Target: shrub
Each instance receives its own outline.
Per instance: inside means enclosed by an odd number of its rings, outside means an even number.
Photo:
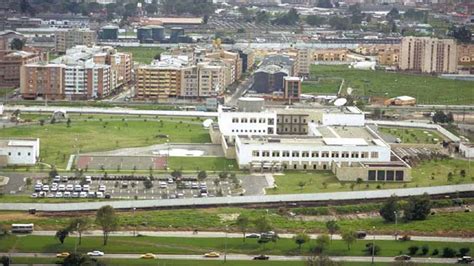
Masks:
[[[443,250],[442,255],[442,257],[448,258],[452,258],[456,256],[456,251],[453,249],[449,247],[445,247]]]
[[[414,255],[418,252],[419,248],[418,246],[410,246],[408,249],[408,254],[412,256]]]
[[[432,256],[437,256],[439,254],[439,250],[438,249],[434,249],[432,253]]]
[[[425,245],[423,245],[421,249],[421,252],[423,256],[427,255],[429,251],[429,246]]]
[[[463,247],[459,249],[460,256],[465,256],[470,252],[470,248],[467,247]]]

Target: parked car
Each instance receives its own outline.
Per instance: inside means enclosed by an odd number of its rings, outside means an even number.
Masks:
[[[100,185],[98,190],[101,192],[105,192],[106,188],[106,186],[104,185]]]
[[[358,239],[362,239],[366,237],[367,236],[367,232],[365,231],[356,231],[356,236]]]
[[[72,196],[71,192],[67,191],[68,192],[64,192],[63,197],[66,198],[70,198]]]
[[[411,260],[411,257],[408,255],[398,255],[400,256],[396,256],[394,259],[394,260],[401,261],[406,261]]]
[[[74,191],[79,192],[83,191],[82,190],[82,186],[80,185],[75,185],[74,187]]]
[[[269,260],[269,256],[263,255],[264,254],[257,256],[252,259],[254,260]]]
[[[42,190],[47,192],[47,191],[51,190],[50,189],[49,185],[43,185]]]
[[[90,256],[103,256],[105,255],[104,252],[99,251],[95,250],[97,251],[88,252],[87,255]]]
[[[87,192],[80,192],[79,197],[82,198],[87,198],[88,194]]]
[[[245,237],[248,238],[260,238],[260,235],[255,233],[251,233],[253,234],[249,234]]]
[[[208,252],[210,253],[206,253],[205,252],[204,257],[211,258],[216,258],[220,257],[220,254],[216,252]]]
[[[59,186],[58,184],[58,191],[65,191],[66,190],[66,186],[64,184],[60,184]]]
[[[87,183],[91,183],[92,181],[92,177],[90,176],[85,176],[85,182]]]
[[[408,235],[404,235],[398,239],[401,241],[407,241],[411,240],[411,237]]]
[[[75,185],[70,184],[66,185],[66,191],[74,191],[74,186]]]

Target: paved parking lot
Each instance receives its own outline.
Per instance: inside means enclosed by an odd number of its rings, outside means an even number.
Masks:
[[[47,181],[47,178],[40,178],[33,174],[29,174],[33,179],[32,185],[27,189],[24,182],[26,177],[16,173],[11,179],[7,192],[11,194],[27,195],[37,198],[101,198],[124,199],[163,199],[186,198],[215,197],[221,197],[240,196],[244,190],[246,195],[263,195],[263,189],[267,184],[264,177],[260,176],[240,176],[237,181],[230,178],[224,179],[220,179],[216,176],[210,176],[203,180],[198,180],[193,177],[183,177],[182,181],[177,182],[168,175],[161,175],[154,178],[148,188],[145,187],[145,176],[141,177],[137,176],[108,176],[105,178],[102,176],[93,176],[90,181],[86,181],[86,177],[80,178],[75,178],[69,177],[67,181],[62,174],[60,179]]]

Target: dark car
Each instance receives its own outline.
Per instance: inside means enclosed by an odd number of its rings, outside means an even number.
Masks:
[[[260,235],[258,234],[252,233],[254,234],[250,234],[245,237],[247,238],[260,238]]]
[[[472,261],[473,263],[473,261],[472,257],[468,256],[464,256],[460,258],[458,258],[457,263],[462,264],[470,264]]]
[[[367,232],[363,231],[358,231],[356,232],[356,236],[358,239],[362,239],[366,237],[367,236]]]
[[[396,256],[394,259],[398,261],[406,261],[411,260],[411,257],[408,255],[398,255],[400,256]]]
[[[264,255],[261,255],[254,257],[253,260],[269,260],[269,256]]]

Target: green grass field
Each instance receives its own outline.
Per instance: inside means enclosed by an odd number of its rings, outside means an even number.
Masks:
[[[169,168],[172,169],[199,170],[213,171],[226,170],[232,171],[233,170],[238,170],[238,166],[236,160],[219,157],[169,157]]]
[[[332,79],[328,78],[326,79],[322,78],[321,80],[315,81],[309,80],[311,81],[306,81],[302,83],[302,92],[304,93],[321,94],[337,94],[342,80],[340,79]]]
[[[313,79],[322,78],[342,78],[346,81],[344,87],[351,87],[355,95],[390,97],[406,95],[417,98],[417,102],[421,104],[471,104],[474,100],[474,96],[472,92],[473,83],[468,81],[459,81],[442,79],[435,77],[424,75],[416,75],[400,73],[392,73],[381,71],[370,71],[350,69],[346,66],[313,65],[311,73]]]
[[[391,128],[379,127],[379,131],[383,133],[391,135],[400,139],[404,143],[427,144],[437,144],[441,143],[444,139],[440,134],[435,131],[431,130],[418,129],[410,128]]]
[[[240,213],[255,219],[267,214],[266,209],[225,208],[203,209],[192,209],[148,211],[138,211],[134,214],[130,212],[119,212],[119,230],[131,230],[136,227],[139,231],[158,230],[180,230],[191,231],[195,229],[202,231],[223,231],[228,225],[231,232],[239,232],[237,228],[233,226],[234,220]],[[379,234],[392,234],[397,231],[401,231],[412,234],[474,236],[474,214],[461,212],[449,213],[440,212],[423,221],[404,222],[400,220],[398,224],[384,222],[381,217],[359,218],[338,216],[338,222],[342,230],[371,230],[374,225]],[[278,232],[299,232],[304,231],[311,233],[326,232],[325,221],[320,219],[310,219],[302,221],[298,218],[294,218],[280,212],[276,209],[269,209],[268,214],[273,228]],[[35,230],[57,230],[68,225],[70,217],[66,217],[58,215],[54,217],[38,215],[30,215],[23,212],[0,212],[0,224],[9,225],[13,223],[35,223]],[[358,210],[362,212],[373,211],[373,206],[365,210],[363,205],[344,207],[330,207],[329,212],[336,210],[340,213],[353,213]],[[94,220],[94,213],[84,214]],[[91,229],[100,230],[95,225]],[[255,230],[250,227],[249,232]]]
[[[150,64],[152,60],[153,60],[155,56],[161,54],[162,51],[163,53],[163,49],[159,48],[145,47],[119,47],[116,49],[120,52],[125,52],[132,53],[133,57],[133,61],[134,61],[145,64]]]
[[[314,193],[316,193],[357,190],[373,190],[380,186],[380,189],[386,189],[422,186],[431,186],[455,184],[470,183],[474,183],[474,174],[469,172],[469,162],[463,160],[445,159],[434,161],[423,161],[412,169],[412,181],[404,183],[384,183],[374,182],[358,184],[347,182],[339,182],[335,176],[329,171],[310,171],[306,172],[300,171],[288,171],[282,175],[274,175],[275,181],[277,185],[277,189],[267,189],[268,194]],[[462,178],[461,173],[462,168],[466,171],[466,175]],[[453,174],[452,178],[448,181],[448,175],[449,171]],[[300,183],[305,184],[300,187]]]
[[[164,143],[166,139],[156,137],[161,134],[168,135],[170,143],[209,143],[210,139],[207,131],[199,124],[186,123],[185,119],[169,121],[163,119],[163,123],[149,120],[127,120],[127,118],[123,121],[118,118],[107,121],[107,119],[99,120],[83,116],[82,118],[72,117],[71,127],[67,127],[66,123],[61,123],[51,124],[46,122],[44,126],[36,125],[24,126],[4,129],[0,130],[0,137],[5,138],[40,138],[41,144],[41,156],[42,162],[55,165],[59,168],[65,167],[70,154],[77,152],[78,148],[81,153],[87,152],[106,151],[120,148],[146,146],[154,144]]]
[[[78,252],[86,252],[99,249],[107,254],[118,253],[133,253],[140,254],[144,253],[173,254],[194,254],[198,255],[211,251],[223,252],[225,249],[225,238],[187,238],[165,237],[148,237],[110,237],[108,245],[103,246],[102,237],[83,237],[82,244],[77,246]],[[229,253],[252,254],[257,255],[263,253],[274,255],[289,255],[310,254],[310,247],[314,246],[314,240],[304,244],[300,251],[292,239],[280,239],[275,243],[269,243],[265,245],[259,244],[256,239],[246,239],[245,243],[241,238],[227,238],[227,250]],[[77,240],[75,237],[70,237],[65,240],[64,244],[60,244],[58,240],[53,237],[43,236],[26,236],[22,237],[8,236],[6,241],[12,246],[6,246],[2,251],[7,252],[14,248],[16,252],[39,252],[46,253],[69,252],[73,251]],[[394,256],[407,253],[408,247],[427,245],[432,250],[436,249],[441,250],[445,247],[450,247],[457,250],[462,247],[469,247],[472,251],[474,244],[472,243],[409,241],[380,240],[375,242],[381,249],[379,256]],[[366,244],[372,242],[371,240],[357,240],[349,250],[346,243],[340,240],[333,240],[329,245],[325,254],[333,256],[365,256],[364,250]]]

